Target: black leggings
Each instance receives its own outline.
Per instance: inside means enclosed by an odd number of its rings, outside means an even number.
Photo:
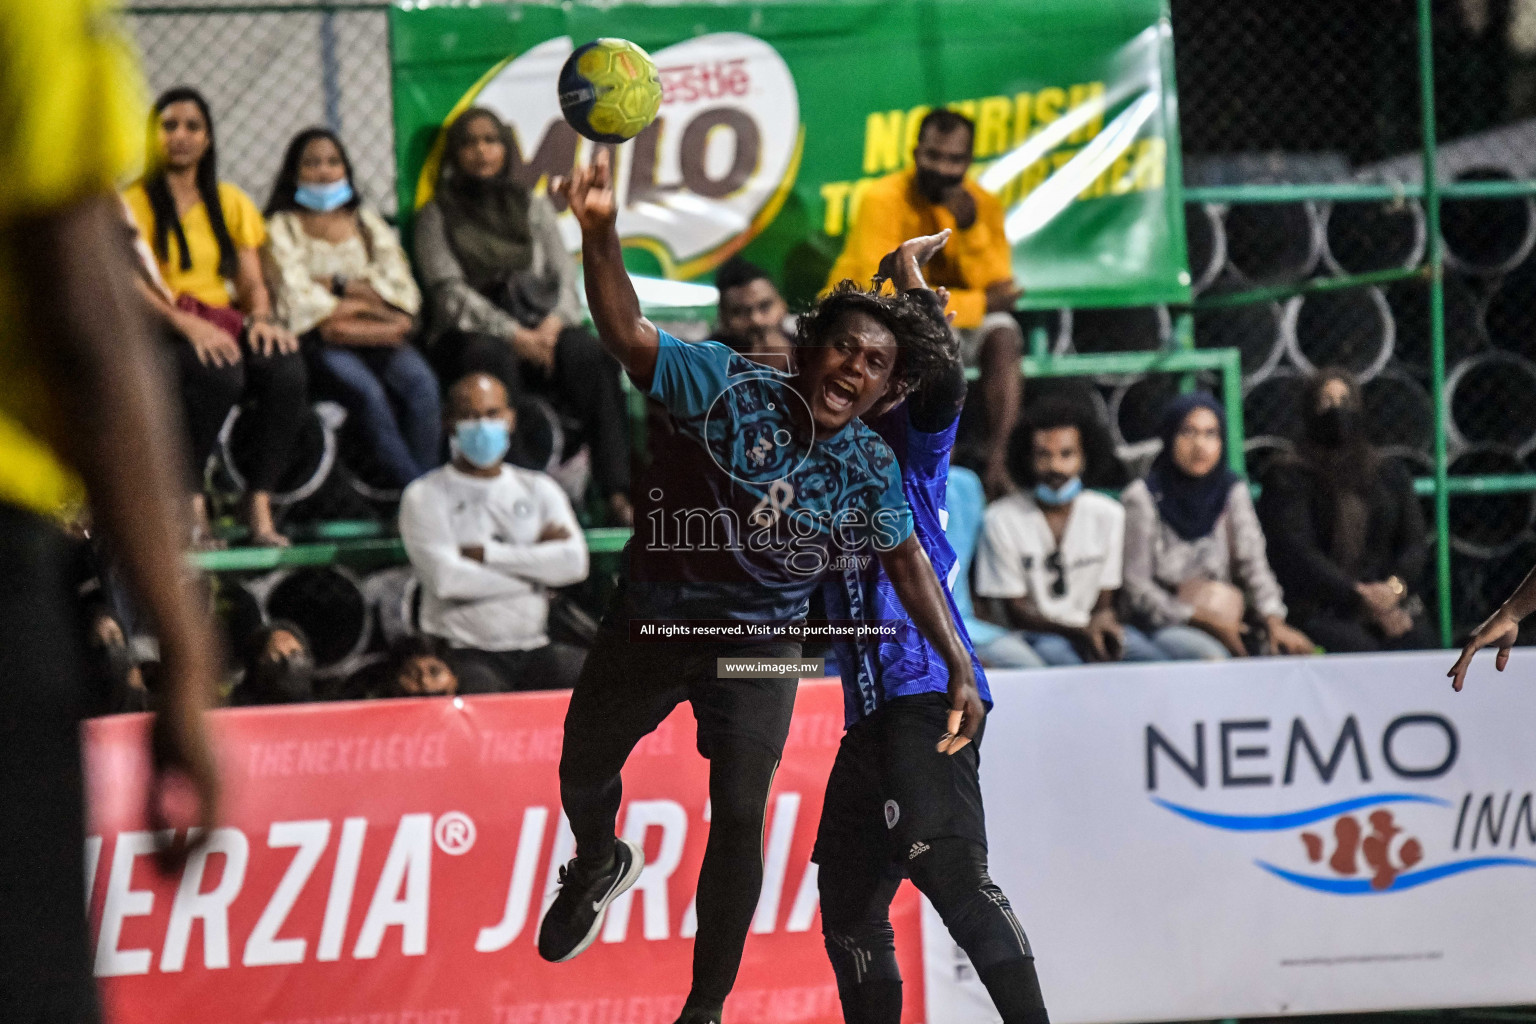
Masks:
[[[305,420],[307,401],[307,377],[303,357],[299,353],[263,355],[253,349],[242,334],[242,360],[231,366],[203,365],[191,344],[176,336],[169,343],[174,353],[189,441],[191,488],[202,491],[203,475],[229,410],[240,403],[243,416],[251,416],[253,428],[249,464],[242,467],[247,473],[247,491],[273,491],[292,458],[294,448]]]
[[[682,700],[690,701],[697,722],[699,750],[710,762],[711,825],[697,889],[698,930],[694,945],[693,981],[687,1005],[718,1014],[734,983],[763,880],[762,841],[768,794],[788,732],[797,684],[795,680],[718,679],[716,657],[798,658],[801,646],[791,643],[728,645],[693,643],[631,643],[627,636],[628,623],[610,611],[573,691],[566,718],[560,771],[561,797],[582,861],[605,863],[611,855],[622,791],[620,770],[638,741],[657,727]]]
[[[988,876],[985,847],[968,839],[952,838],[933,839],[929,850],[908,863],[906,873],[939,913],[955,942],[965,951],[1005,1024],[1049,1024],[1037,976],[1032,951],[1006,897]],[[904,873],[894,861],[882,872],[869,871],[867,865],[840,858],[822,864],[818,878],[826,948],[835,971],[846,1024],[900,1024],[902,999],[889,907]]]
[[[629,492],[630,468],[628,428],[618,366],[589,331],[576,326],[563,329],[556,344],[553,374],[527,364],[515,354],[508,340],[491,335],[450,333],[434,344],[433,360],[445,387],[469,372],[486,372],[502,381],[513,399],[529,393],[541,397],[578,419],[583,438],[590,447],[593,477],[603,495]]]

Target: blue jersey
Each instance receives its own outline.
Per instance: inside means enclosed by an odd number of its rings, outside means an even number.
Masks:
[[[805,439],[790,416],[794,402],[809,410],[783,374],[750,361],[716,342],[688,344],[662,331],[650,393],[672,413],[677,430],[653,444],[651,464],[636,489],[635,531],[628,548],[627,587],[632,615],[663,620],[713,619],[782,625],[805,619],[811,593],[821,584],[833,557],[853,547],[871,556],[901,544],[913,531],[912,516],[902,492],[900,470],[893,452],[870,427],[856,420],[828,439]]]
[[[936,433],[924,433],[911,426],[905,404],[873,423],[876,431],[892,447],[901,466],[902,487],[914,519],[914,530],[940,581],[955,627],[970,656],[981,697],[990,709],[992,701],[987,681],[947,581],[956,563],[956,554],[946,538],[943,524],[949,460],[959,422]],[[902,642],[884,642],[872,639],[834,643],[833,651],[843,683],[846,724],[850,725],[875,711],[884,701],[901,696],[948,691],[948,669],[941,655],[913,628]],[[844,571],[829,578],[823,590],[828,619],[911,621],[877,559],[861,564],[858,560],[844,562]]]

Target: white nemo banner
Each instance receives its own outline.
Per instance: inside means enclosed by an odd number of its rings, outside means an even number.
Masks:
[[[988,720],[982,763],[993,877],[1009,896],[1032,944],[1054,1024],[1191,1019],[1536,1002],[1536,652],[1517,652],[1505,675],[1494,674],[1491,655],[1480,655],[1463,694],[1453,693],[1446,675],[1453,653],[1423,653],[998,673],[991,680],[997,706]],[[924,953],[928,1024],[997,1020],[986,995],[931,909],[924,909]]]

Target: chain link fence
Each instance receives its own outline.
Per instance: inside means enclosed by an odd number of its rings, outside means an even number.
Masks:
[[[347,145],[359,187],[366,199],[390,217],[395,214],[395,165],[387,18],[384,4],[206,0],[191,6],[163,0],[140,0],[127,6],[127,23],[138,44],[152,94],[177,85],[192,85],[207,95],[215,118],[221,177],[237,184],[264,205],[287,143],[300,129],[322,124],[336,131]]]

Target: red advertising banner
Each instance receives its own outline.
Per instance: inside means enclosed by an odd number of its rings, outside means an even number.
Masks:
[[[694,722],[685,704],[640,745],[626,768],[619,830],[644,844],[648,864],[637,886],[613,905],[599,941],[569,964],[545,964],[535,952],[536,925],[574,845],[559,806],[557,770],[567,694],[554,692],[459,699],[384,701],[216,712],[214,729],[226,784],[225,822],[175,878],[157,874],[144,816],[146,715],[93,720],[85,729],[93,822],[85,853],[96,971],[115,1024],[194,1020],[207,1024],[672,1024],[688,989],[695,928],[694,889],[708,831],[707,764],[694,749]],[[725,1014],[732,1024],[841,1021],[835,986],[821,939],[812,848],[825,783],[842,731],[841,695],[835,681],[803,683],[765,829],[765,882],[738,982]],[[915,891],[904,885],[892,911],[906,982],[906,1021],[923,1020],[919,908]]]

